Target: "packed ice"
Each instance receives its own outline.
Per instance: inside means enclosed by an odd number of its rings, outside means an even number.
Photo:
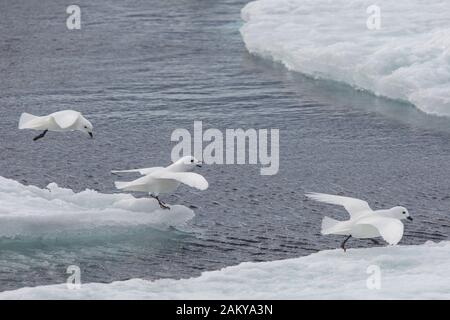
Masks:
[[[450,117],[450,2],[443,0],[401,0],[395,1],[381,0],[376,2],[364,0],[259,0],[247,4],[242,10],[241,15],[245,22],[241,30],[242,37],[249,52],[282,63],[288,68],[315,78],[327,79],[345,83],[359,89],[364,89],[378,95],[411,103],[425,113]]]
[[[147,225],[159,229],[166,229],[170,227],[182,227],[195,216],[194,211],[182,205],[173,205],[170,210],[162,210],[155,199],[145,198],[136,198],[128,194],[105,194],[92,190],[87,190],[77,193],[70,189],[62,188],[54,183],[49,184],[46,188],[42,189],[35,186],[27,186],[13,180],[0,177],[0,237],[11,238],[19,236],[42,236],[63,234],[69,231],[81,231],[107,227],[127,227]]]
[[[109,283],[82,283],[78,289],[66,283],[14,290],[0,293],[0,299],[450,299],[450,242],[446,241],[438,243],[429,241],[422,245],[378,247],[359,249],[350,249],[345,252],[339,249],[323,251],[299,258],[269,262],[245,263],[215,271],[204,272],[201,276],[187,279],[161,279],[153,281],[134,279]]]

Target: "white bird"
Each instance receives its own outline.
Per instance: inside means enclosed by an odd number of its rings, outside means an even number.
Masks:
[[[48,131],[53,131],[62,132],[78,130],[87,133],[93,139],[93,125],[79,112],[71,110],[65,110],[63,111],[56,112],[46,116],[37,116],[27,113],[22,113],[19,122],[18,129],[25,129],[44,130],[41,134],[32,139],[35,141],[44,137]]]
[[[345,243],[352,237],[362,239],[369,239],[376,243],[379,243],[373,238],[381,236],[385,241],[391,245],[396,245],[401,239],[403,235],[404,225],[400,220],[407,219],[411,221],[414,220],[410,216],[408,210],[401,206],[397,206],[390,209],[382,210],[372,210],[366,201],[354,198],[341,196],[318,193],[310,193],[305,196],[317,201],[330,204],[340,205],[344,207],[350,215],[350,219],[346,221],[340,221],[327,217],[323,219],[321,232],[325,235],[330,234],[345,235],[348,237],[341,243],[341,248],[345,250]]]
[[[206,179],[199,174],[191,172],[196,166],[200,168],[202,162],[191,156],[185,156],[167,167],[156,167],[139,169],[125,170],[113,170],[112,173],[122,173],[137,172],[144,176],[133,181],[127,182],[115,182],[116,188],[127,191],[147,192],[158,201],[159,205],[164,209],[170,209],[166,204],[159,199],[159,194],[168,193],[175,191],[181,183],[182,183],[200,190],[206,190],[208,187],[208,183]]]

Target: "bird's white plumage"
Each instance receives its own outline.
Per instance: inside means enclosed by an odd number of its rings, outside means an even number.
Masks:
[[[21,129],[32,129],[35,125],[36,122],[40,121],[40,117],[38,117],[28,113],[22,113],[20,118],[18,128]]]
[[[168,167],[157,167],[137,169],[127,170],[114,170],[113,173],[119,173],[138,172],[144,176],[129,182],[115,182],[115,186],[119,189],[130,191],[148,192],[154,195],[158,195],[162,193],[169,193],[175,191],[181,183],[200,190],[206,190],[208,187],[208,182],[204,177],[196,173],[190,172],[195,166],[200,164],[201,162],[192,157],[184,157]]]
[[[208,182],[204,177],[199,174],[191,172],[173,172],[165,170],[160,170],[149,175],[157,179],[161,179],[174,180],[182,183],[194,188],[201,190],[206,190],[208,187]]]
[[[379,210],[373,211],[366,201],[350,197],[340,196],[318,193],[310,193],[305,195],[314,200],[325,203],[343,206],[350,214],[350,219],[346,221],[339,221],[325,216],[322,222],[322,234],[350,235],[356,238],[372,238],[381,236],[385,241],[392,245],[396,244],[402,239],[404,226],[400,219],[411,219],[406,208],[400,207],[396,207],[386,210]]]
[[[320,193],[308,193],[306,196],[316,201],[330,204],[339,205],[343,206],[347,211],[350,215],[351,218],[356,218],[368,212],[371,212],[372,210],[369,205],[366,201],[354,198],[342,196],[333,195]]]
[[[133,169],[127,170],[112,170],[111,173],[139,173],[142,175],[147,175],[154,172],[164,169],[164,167],[152,167],[150,168]]]
[[[22,113],[19,122],[18,128],[23,129],[44,130],[62,132],[78,130],[90,134],[92,137],[93,126],[80,112],[72,110],[63,110],[44,116],[37,116],[27,113]]]
[[[76,111],[70,110],[64,110],[66,111],[62,111],[54,113],[53,114],[49,116],[52,117],[58,126],[62,129],[66,129],[71,127],[74,126],[76,122],[80,119],[81,115],[81,113]]]
[[[402,238],[404,229],[404,225],[400,220],[392,218],[376,216],[376,214],[373,216],[368,216],[364,217],[356,222],[354,226],[361,226],[368,225],[377,229],[378,233],[383,237],[383,239],[391,245],[396,245]]]

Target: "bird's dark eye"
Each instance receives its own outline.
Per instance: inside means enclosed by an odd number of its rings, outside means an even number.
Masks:
[[[89,127],[85,126],[83,127],[86,129]]]
[[[406,211],[401,212],[404,214],[406,214]]]
[[[191,159],[191,163],[195,162],[193,161],[195,160]]]

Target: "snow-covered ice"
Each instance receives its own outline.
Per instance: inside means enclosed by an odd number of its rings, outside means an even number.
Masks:
[[[166,279],[151,281],[136,279],[115,282],[108,284],[93,283],[81,285],[81,289],[68,289],[66,284],[42,286],[33,288],[24,288],[0,293],[0,299],[346,299],[450,299],[450,241],[437,243],[429,242],[422,245],[410,246],[379,247],[360,249],[350,249],[345,253],[341,250],[329,250],[294,259],[255,263],[246,263],[216,271],[204,272],[200,277],[180,280]],[[380,270],[380,289],[368,289],[367,280],[375,275],[366,272],[374,269],[369,266],[378,266]]]
[[[446,0],[399,0],[395,1],[381,0],[375,2],[367,0],[260,0],[248,3],[242,10],[242,17],[245,23],[241,30],[244,42],[249,52],[283,63],[288,68],[318,78],[330,79],[368,90],[378,95],[410,102],[426,113],[450,116],[450,2]],[[373,12],[367,13],[367,9],[375,3],[381,10],[381,30],[370,30],[365,23]]]
[[[87,190],[77,193],[69,189],[61,188],[54,183],[49,184],[45,190],[34,186],[26,186],[14,180],[0,177],[0,237],[33,236],[39,236],[63,234],[68,231],[76,231],[91,230],[102,227],[125,227],[141,225],[146,225],[160,229],[183,226],[195,216],[194,211],[182,205],[173,205],[170,210],[162,210],[155,199],[143,198],[138,199],[129,194],[103,194],[93,190]]]

